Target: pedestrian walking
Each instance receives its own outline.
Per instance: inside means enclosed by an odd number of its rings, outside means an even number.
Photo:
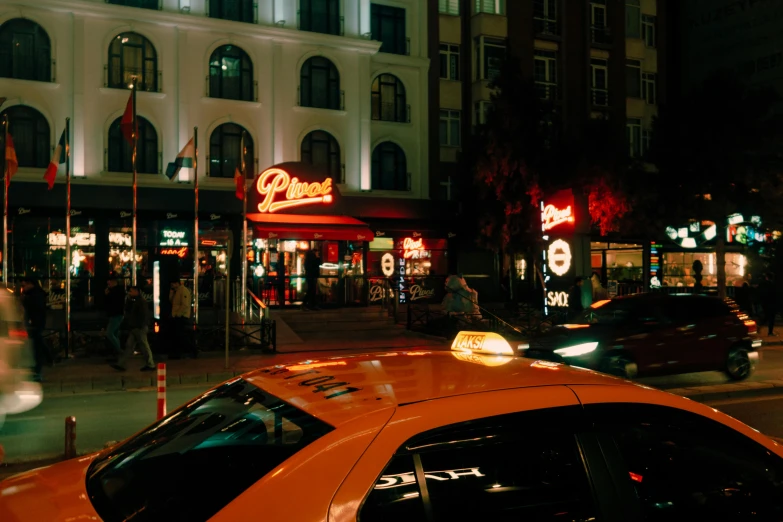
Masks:
[[[304,264],[306,284],[306,292],[305,303],[303,308],[308,309],[317,309],[317,291],[318,277],[320,274],[320,261],[316,253],[312,250],[308,250],[305,256],[305,260]]]
[[[764,312],[765,319],[768,329],[768,335],[773,337],[774,333],[775,320],[777,313],[777,294],[773,274],[767,274],[760,289],[760,295],[762,308]]]
[[[46,295],[36,278],[26,277],[22,280],[22,302],[24,310],[24,318],[28,336],[33,346],[35,365],[33,369],[33,379],[37,382],[42,382],[42,370],[44,365],[52,362],[43,338],[43,332],[46,322]]]
[[[109,277],[107,283],[107,287],[105,291],[105,298],[104,305],[108,319],[106,330],[106,337],[112,348],[114,358],[117,359],[121,356],[122,350],[119,335],[120,328],[124,317],[125,298],[126,299],[125,291],[118,283],[116,274],[112,272]]]
[[[582,302],[582,287],[584,281],[582,277],[576,277],[573,285],[569,291],[568,308],[569,318],[573,319],[585,309]]]
[[[144,371],[155,371],[156,369],[152,353],[147,339],[149,310],[147,302],[142,295],[138,286],[131,286],[128,291],[128,295],[125,305],[125,320],[129,330],[129,334],[124,351],[119,357],[116,363],[110,366],[119,371],[126,371],[126,360],[132,356],[136,348],[140,347],[146,361],[145,365],[139,370]]]
[[[183,285],[179,279],[172,281],[170,287],[169,298],[171,305],[172,324],[173,324],[175,337],[170,348],[170,358],[175,359],[180,358],[182,345],[184,344],[193,357],[197,357],[197,351],[193,336],[193,330],[191,320],[192,293],[187,287]]]

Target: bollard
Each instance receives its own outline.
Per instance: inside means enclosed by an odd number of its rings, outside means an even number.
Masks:
[[[157,419],[160,420],[166,415],[166,367],[165,363],[159,363],[157,366]]]
[[[76,425],[76,419],[73,415],[65,418],[65,436],[64,459],[76,458],[76,448],[75,443],[76,435],[75,431]]]

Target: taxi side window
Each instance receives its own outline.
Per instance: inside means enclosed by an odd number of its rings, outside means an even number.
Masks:
[[[407,454],[394,457],[374,486],[361,511],[361,520],[377,522],[416,521],[426,519],[418,485],[416,479],[413,455]]]
[[[596,421],[597,428],[611,433],[614,437],[643,510],[646,522],[667,522],[699,520],[720,520],[726,522],[750,520],[783,520],[783,460],[752,440],[722,424],[694,414],[660,406],[642,405],[607,404],[586,406],[586,410]]]
[[[466,520],[490,520],[499,522],[525,520],[588,520],[597,516],[588,479],[572,426],[565,429],[560,421],[571,416],[561,414],[568,408],[556,408],[551,410],[500,416],[442,428],[432,435],[425,434],[406,444],[396,458],[411,458],[405,464],[392,470],[390,465],[369,495],[361,511],[360,522],[374,522],[380,520],[413,520],[443,521]],[[392,475],[391,471],[407,473],[407,481],[396,478],[398,493],[392,498],[387,489],[377,489]],[[392,516],[380,513],[381,503],[395,501],[408,505],[409,511]],[[424,476],[424,485],[416,480]]]

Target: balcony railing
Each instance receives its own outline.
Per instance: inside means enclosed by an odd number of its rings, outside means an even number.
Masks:
[[[301,85],[297,89],[297,105],[301,107],[319,108],[329,110],[338,110],[345,111],[345,93],[343,89],[339,93],[339,102],[338,106],[334,107],[329,106],[323,107],[318,106],[311,104],[307,104],[303,103],[301,95]]]
[[[536,34],[541,35],[559,36],[560,33],[558,21],[554,19],[541,18],[535,17],[534,20],[534,30]]]
[[[245,23],[251,23],[258,24],[258,6],[257,2],[253,2],[252,7],[252,13],[250,19],[232,19],[221,17],[214,17],[217,19],[221,19],[240,22]],[[205,12],[206,16],[211,17],[210,3],[213,2],[219,3],[225,0],[205,0]]]
[[[539,98],[543,100],[555,101],[559,100],[559,89],[557,84],[548,82],[536,81],[535,84],[536,90]]]
[[[105,3],[109,4],[141,8],[149,9],[162,10],[162,0],[105,0]]]
[[[390,102],[388,103],[381,103],[379,108],[378,103],[373,103],[372,118],[373,120],[378,121],[402,123],[411,123],[411,109],[409,104],[405,105]]]
[[[152,75],[147,69],[127,67],[121,69],[109,71],[109,65],[104,65],[104,88],[130,89],[133,76],[144,79],[137,84],[137,88],[139,92],[162,92],[162,71],[158,71]]]
[[[207,74],[205,81],[205,89],[206,97],[210,97],[218,99],[236,100],[240,101],[257,102],[258,100],[258,82],[254,80],[253,83],[253,94],[252,99],[247,99],[224,96],[214,95],[211,91],[211,76]]]
[[[592,43],[600,45],[611,45],[613,40],[610,29],[605,26],[591,26],[591,39]]]
[[[592,102],[593,106],[602,107],[607,107],[609,104],[609,93],[607,89],[592,88]]]
[[[329,30],[323,31],[319,31],[312,28],[312,21],[306,19],[304,25],[302,22],[301,10],[297,10],[297,28],[304,31],[315,32],[323,34],[327,34],[343,36],[344,34],[344,16],[339,16],[336,24],[329,24],[335,27],[330,27]]]

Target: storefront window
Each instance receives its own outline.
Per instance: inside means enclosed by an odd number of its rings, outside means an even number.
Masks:
[[[130,285],[132,270],[132,225],[123,223],[118,226],[109,226],[109,270],[126,280],[126,285]],[[144,278],[151,278],[148,268],[149,250],[147,228],[137,227],[137,242],[136,257],[138,276]]]
[[[607,281],[617,281],[621,283],[641,283],[643,279],[643,250],[642,245],[627,243],[609,243],[591,242],[591,270]]]
[[[697,260],[701,261],[703,267],[701,284],[706,287],[712,287],[717,286],[717,274],[716,257],[715,253],[697,252],[667,252],[662,254],[663,264],[663,286],[686,287],[694,286],[695,282],[693,268],[693,262]],[[741,285],[746,275],[747,259],[744,255],[737,253],[725,253],[726,286],[737,286]]]

